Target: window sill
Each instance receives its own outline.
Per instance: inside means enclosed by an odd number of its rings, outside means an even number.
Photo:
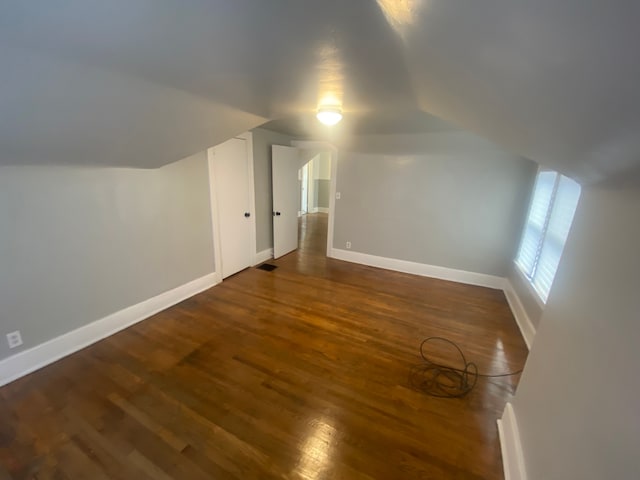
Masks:
[[[522,270],[518,264],[514,259],[513,264],[515,270],[530,294],[530,296],[534,298],[541,310],[544,310],[546,304],[541,295],[538,291],[533,285]]]

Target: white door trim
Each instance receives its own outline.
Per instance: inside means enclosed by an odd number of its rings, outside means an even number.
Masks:
[[[219,223],[218,202],[215,187],[215,175],[214,158],[215,154],[214,147],[212,147],[207,149],[207,155],[209,182],[209,193],[212,233],[212,237],[214,253],[214,271],[217,284],[218,283],[222,282],[221,255],[221,245]]]
[[[215,147],[207,148],[207,155],[209,179],[210,203],[212,226],[212,236],[215,260],[214,263],[215,273],[217,282],[222,282],[221,245],[220,236],[219,205],[215,188],[215,169],[214,165]],[[251,209],[250,224],[250,244],[252,251],[250,252],[251,264],[253,266],[260,263],[256,251],[255,192],[252,132],[246,132],[234,137],[235,138],[246,140],[247,163],[247,167],[249,187],[249,205]]]
[[[251,209],[250,224],[250,243],[252,250],[250,259],[252,259],[251,266],[254,266],[260,262],[257,257],[256,222],[255,188],[254,171],[253,137],[252,132],[251,132],[246,132],[236,137],[238,138],[244,138],[247,143],[247,159],[249,187],[249,204]]]
[[[297,148],[305,150],[318,150],[329,151],[331,154],[331,169],[330,190],[329,207],[328,212],[329,216],[328,220],[327,241],[327,249],[326,254],[329,258],[333,256],[333,240],[335,209],[335,204],[337,173],[338,151],[336,147],[330,143],[325,141],[300,141],[295,140],[290,143],[291,145]]]

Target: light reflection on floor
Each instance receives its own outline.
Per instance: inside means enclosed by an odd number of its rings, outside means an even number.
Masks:
[[[479,369],[479,373],[491,375],[502,374],[510,372],[508,365],[510,364],[505,355],[504,346],[501,339],[497,337],[493,354],[491,364],[483,368]],[[519,377],[518,374],[514,376],[492,378],[480,378],[478,382],[483,382],[488,383],[490,388],[484,389],[484,396],[488,401],[491,396],[495,394],[495,389],[511,394],[515,394],[515,386]]]
[[[309,425],[309,431],[303,443],[300,448],[300,457],[296,466],[294,473],[305,479],[314,480],[323,479],[331,465],[332,455],[337,444],[337,438],[338,432],[332,423],[332,419],[323,417],[321,418],[312,420]]]

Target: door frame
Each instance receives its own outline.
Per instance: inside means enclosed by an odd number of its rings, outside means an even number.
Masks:
[[[337,181],[338,148],[327,141],[307,141],[293,140],[290,145],[302,150],[312,150],[329,151],[331,154],[331,173],[330,186],[329,213],[327,235],[327,245],[326,256],[334,259],[333,246],[334,220],[335,216],[336,187]]]
[[[301,171],[301,188],[300,195],[301,205],[299,211],[299,216],[309,213],[309,178],[309,162],[308,162],[298,170]],[[304,195],[301,194],[304,192]]]
[[[207,157],[209,188],[213,248],[214,252],[214,260],[215,278],[218,283],[222,282],[221,241],[220,237],[219,204],[217,197],[215,168],[214,164],[215,150],[215,146],[207,149]],[[254,169],[253,160],[253,139],[252,132],[246,132],[231,138],[242,139],[246,141],[247,163],[247,167],[249,187],[249,203],[251,215],[249,219],[250,223],[250,240],[249,242],[251,250],[250,255],[250,266],[254,266],[258,263],[256,257],[256,234]]]

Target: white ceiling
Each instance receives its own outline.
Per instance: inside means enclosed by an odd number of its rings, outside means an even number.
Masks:
[[[346,117],[337,136],[429,132],[460,128],[468,129],[511,151],[563,171],[582,181],[593,181],[640,166],[640,66],[637,49],[640,44],[640,2],[625,1],[589,2],[582,0],[457,0],[108,0],[33,0],[0,4],[0,164],[91,164],[155,167],[189,155],[270,120],[269,128],[307,136],[320,136],[326,131],[312,117],[322,96],[332,92],[342,103]]]

